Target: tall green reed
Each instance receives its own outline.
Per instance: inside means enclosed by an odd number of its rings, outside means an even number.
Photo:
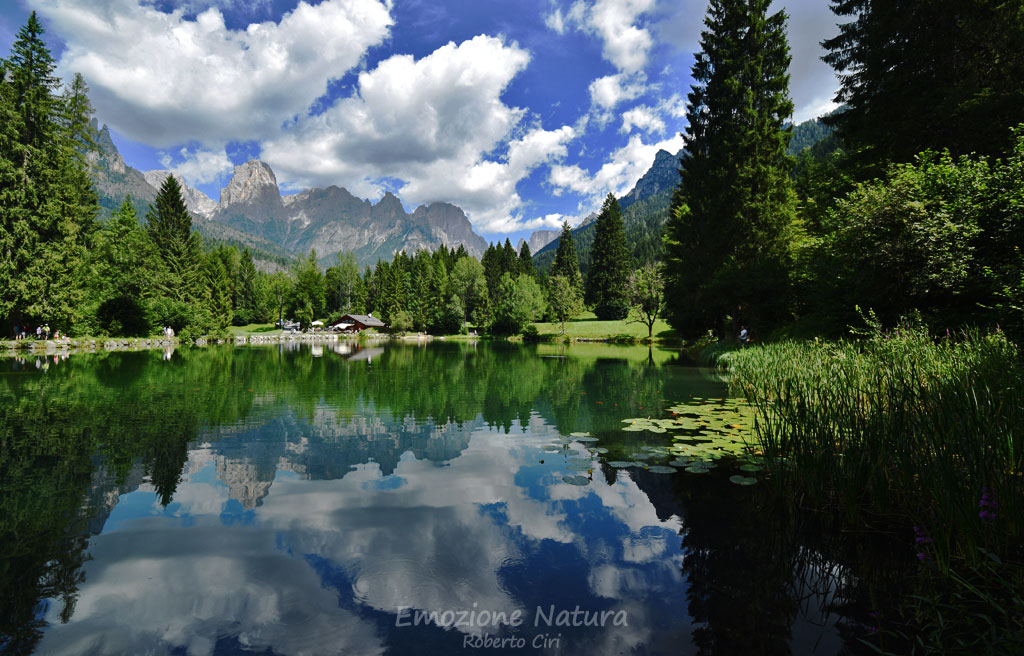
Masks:
[[[784,342],[745,349],[728,355],[733,390],[743,393],[758,410],[756,432],[775,480],[821,505],[840,508],[851,521],[875,521],[881,518],[906,526],[908,539],[916,537],[921,556],[947,570],[952,557],[978,563],[985,553],[1018,553],[1024,528],[1024,412],[1024,364],[1016,347],[1001,333],[972,332],[936,338],[919,326],[907,324],[888,332],[877,326],[861,339],[832,342]]]

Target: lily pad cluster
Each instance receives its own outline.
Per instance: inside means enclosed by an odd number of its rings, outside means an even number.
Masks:
[[[585,432],[573,432],[544,447],[545,452],[555,455],[560,455],[564,457],[564,468],[566,472],[562,477],[562,482],[577,486],[584,486],[590,484],[593,471],[599,467],[595,459],[598,455],[608,453],[608,448],[591,445],[599,439]]]
[[[629,456],[633,460],[609,462],[610,466],[622,468],[636,466],[658,473],[672,473],[678,468],[693,474],[707,473],[723,458],[741,463],[739,467],[742,473],[731,476],[730,481],[738,485],[753,485],[759,479],[749,474],[761,470],[761,459],[752,433],[755,409],[742,399],[726,399],[713,402],[698,398],[690,402],[677,404],[669,408],[673,416],[666,418],[643,417],[624,419],[623,431],[661,434],[671,432],[671,445],[645,446]],[[647,460],[669,460],[666,464],[651,465]]]

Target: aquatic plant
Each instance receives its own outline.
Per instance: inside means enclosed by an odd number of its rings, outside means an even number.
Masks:
[[[944,569],[953,555],[977,564],[982,549],[1006,554],[1020,547],[1024,531],[1024,406],[1019,399],[1024,386],[1024,368],[1017,348],[1000,333],[969,332],[956,338],[933,339],[924,329],[907,323],[888,333],[876,327],[866,339],[831,342],[786,342],[747,349],[731,354],[732,390],[744,394],[757,411],[755,432],[768,468],[781,485],[793,487],[817,503],[842,509],[851,522],[883,514],[895,523],[927,524],[934,528],[934,557]]]

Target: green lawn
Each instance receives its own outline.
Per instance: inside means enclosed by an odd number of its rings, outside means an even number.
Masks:
[[[608,321],[598,321],[592,312],[586,312],[574,321],[565,323],[565,336],[572,338],[597,339],[625,336],[640,338],[645,338],[649,335],[646,325],[638,323],[628,323],[624,320]],[[660,319],[654,325],[653,336],[657,339],[677,339],[678,335],[664,320]],[[561,334],[561,323],[535,323],[539,333],[543,335]]]
[[[229,326],[229,332],[233,335],[239,336],[240,335],[264,334],[280,332],[281,329],[277,327],[272,323],[268,323],[266,324],[250,324],[243,326]]]

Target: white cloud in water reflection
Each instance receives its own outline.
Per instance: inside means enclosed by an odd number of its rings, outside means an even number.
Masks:
[[[225,505],[223,483],[183,482],[174,499],[177,517],[189,517],[196,523],[184,531],[175,518],[149,518],[122,523],[121,530],[95,538],[76,613],[67,625],[54,624],[46,633],[39,653],[164,653],[182,645],[194,655],[211,654],[218,636],[229,630],[244,645],[281,654],[381,653],[386,641],[371,621],[339,606],[339,599],[351,595],[367,607],[394,614],[402,607],[437,610],[477,607],[506,612],[521,609],[532,615],[503,583],[501,569],[521,563],[544,539],[575,547],[586,562],[585,586],[597,597],[611,599],[630,616],[630,627],[586,633],[588,653],[617,653],[648,642],[656,626],[645,601],[666,585],[679,585],[682,554],[674,537],[682,525],[676,517],[662,522],[645,494],[626,474],[608,486],[596,468],[591,486],[579,487],[562,484],[556,469],[533,470],[543,485],[516,479],[541,458],[553,459],[538,449],[558,433],[532,425],[529,435],[476,429],[463,453],[446,463],[418,460],[406,452],[391,477],[384,477],[376,463],[361,464],[339,480],[313,480],[278,475],[250,525],[223,527],[219,515]],[[574,527],[580,503],[595,494],[611,522],[625,526],[626,534],[592,535],[586,539]],[[342,572],[351,589],[324,580],[304,556],[319,558]]]

